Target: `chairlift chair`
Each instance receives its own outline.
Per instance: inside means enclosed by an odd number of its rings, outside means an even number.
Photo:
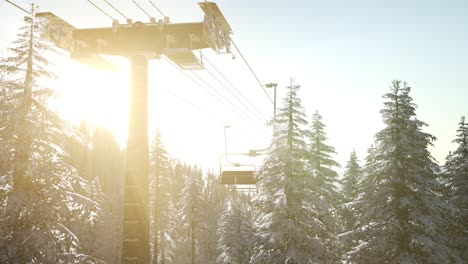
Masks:
[[[221,171],[220,176],[220,182],[221,184],[232,185],[254,185],[258,182],[257,181],[255,174],[255,168],[251,165],[240,165],[240,163],[238,167],[245,167],[240,169],[236,168],[229,168],[229,169],[225,167],[224,170]],[[244,168],[248,166],[249,168]]]
[[[235,163],[228,160],[228,156],[239,156],[256,157],[263,154],[263,153],[271,148],[271,146],[264,149],[250,150],[246,153],[227,153],[226,129],[231,126],[224,126],[225,153],[221,154],[219,159],[220,173],[220,184],[235,186],[237,190],[238,189],[244,189],[251,190],[252,185],[254,190],[258,180],[255,172],[256,170],[256,166],[252,164],[247,164]],[[223,166],[222,165],[223,156],[227,165]],[[246,187],[243,188],[238,188],[239,185]]]
[[[220,184],[237,186],[238,185],[257,185],[257,179],[255,174],[256,166],[252,164],[247,164],[235,163],[228,160],[228,155],[241,156],[250,156],[249,153],[225,153],[220,156],[219,164],[220,166]],[[225,157],[224,166],[222,161]]]

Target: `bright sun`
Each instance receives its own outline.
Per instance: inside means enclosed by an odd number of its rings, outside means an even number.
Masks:
[[[75,62],[66,62],[64,66],[59,68],[58,73],[57,88],[59,96],[58,101],[58,108],[62,115],[66,118],[76,122],[84,120],[91,124],[107,128],[111,130],[119,141],[121,145],[125,145],[127,132],[128,100],[129,82],[125,63],[118,63],[114,70],[102,70],[91,68],[86,65],[81,65]]]
[[[213,104],[209,99],[213,99],[194,87],[191,83],[178,83],[181,73],[176,71],[170,71],[170,65],[160,64],[150,66],[149,95],[149,141],[151,142],[157,127],[161,133],[164,145],[173,157],[190,163],[215,167],[218,163],[220,154],[224,152],[223,126],[227,124],[232,126],[228,132],[228,151],[233,152],[245,152],[251,149],[261,149],[268,145],[269,132],[265,134],[266,127],[261,127],[263,133],[258,132],[258,127],[253,127],[247,124],[241,124],[232,119],[225,118],[229,115],[222,111],[220,107]],[[83,120],[91,125],[110,129],[120,143],[122,147],[126,146],[130,81],[129,76],[129,62],[123,59],[114,61],[115,69],[111,70],[101,70],[69,61],[61,63],[57,73],[59,78],[56,83],[58,94],[57,106],[58,110],[65,118],[77,123]],[[157,72],[155,81],[152,72]],[[178,97],[184,97],[183,101]],[[180,95],[175,97],[174,93]]]

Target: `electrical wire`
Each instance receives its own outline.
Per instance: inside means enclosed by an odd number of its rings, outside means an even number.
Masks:
[[[122,12],[109,2],[106,0],[102,0],[106,3],[117,12],[123,17],[127,20],[130,19],[122,13]]]
[[[264,92],[265,94],[272,104],[274,104],[273,101],[266,91],[266,90],[260,81],[258,77],[255,73],[250,65],[245,58],[240,50],[237,46],[232,38],[230,38],[231,42],[234,46],[237,51],[253,75]]]
[[[144,13],[150,18],[152,18],[152,16],[145,10],[134,0],[131,1]]]
[[[97,9],[112,20],[113,22],[115,19],[102,9],[93,2],[90,0],[87,1],[90,3]]]
[[[250,111],[255,114],[265,121],[268,121],[254,105],[241,93],[237,87],[233,85],[221,71],[206,57],[202,58],[209,63],[209,65],[230,85],[237,93],[255,112]],[[223,82],[222,82],[216,77],[215,77],[213,73],[207,69],[206,69],[209,73],[212,76],[221,84],[227,89]],[[237,97],[236,98],[240,101],[246,106],[244,102]]]
[[[9,3],[17,8],[22,11],[30,15],[31,13],[32,12],[28,11],[27,10],[12,2],[8,0],[4,0],[8,3]]]
[[[166,15],[154,4],[152,0],[149,0],[150,4],[164,17],[166,17]]]
[[[173,62],[165,57],[162,57],[177,69],[188,78],[198,86],[204,90],[219,101],[221,103],[227,107],[232,111],[237,114],[243,119],[246,119],[246,116],[241,111],[237,110],[235,106],[221,94],[215,89],[214,89],[210,87],[213,91],[219,95],[220,96],[218,96],[211,91],[209,90],[202,84],[196,80],[177,65]],[[226,104],[221,98],[222,98],[230,104],[228,105]]]

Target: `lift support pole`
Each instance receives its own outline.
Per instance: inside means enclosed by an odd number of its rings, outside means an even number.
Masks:
[[[122,255],[123,263],[150,263],[149,232],[149,164],[148,131],[148,62],[146,57],[141,55],[130,56],[131,66],[131,84],[129,108],[129,115],[128,134],[126,156],[126,163],[124,195],[123,238],[123,250]]]

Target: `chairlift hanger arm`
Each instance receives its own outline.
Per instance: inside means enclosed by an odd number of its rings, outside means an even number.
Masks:
[[[219,158],[220,169],[221,167],[221,161],[224,156],[226,162],[230,165],[232,165],[238,167],[242,165],[242,164],[229,161],[228,158],[229,155],[245,156],[249,156],[249,153],[222,153]]]
[[[248,155],[254,157],[260,155],[264,154],[262,153],[267,151],[271,149],[272,149],[272,148],[274,144],[272,143],[269,147],[262,149],[257,149],[249,150],[249,151]]]

